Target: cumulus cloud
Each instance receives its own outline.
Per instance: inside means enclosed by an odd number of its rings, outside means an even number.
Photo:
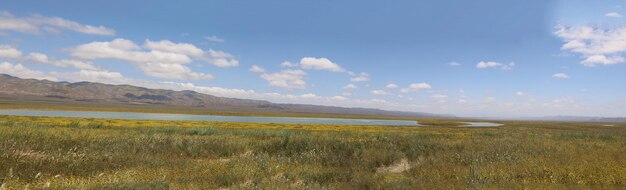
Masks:
[[[111,36],[115,34],[115,30],[101,26],[84,25],[77,22],[68,20],[58,17],[49,17],[38,15],[33,15],[26,17],[17,17],[8,12],[0,12],[0,31],[8,31],[32,34],[40,34],[46,32],[51,33],[49,32],[55,33],[61,30],[68,30],[86,34]]]
[[[398,85],[391,83],[389,85],[388,83],[385,87],[390,89],[394,89],[400,87]]]
[[[15,48],[7,45],[1,45],[0,43],[0,58],[16,59],[22,56],[22,52]]]
[[[203,56],[205,52],[201,49],[197,47],[194,45],[187,43],[175,43],[168,40],[164,40],[156,41],[146,40],[144,44],[144,47],[148,49],[164,52],[168,52],[182,54],[195,57],[201,57]]]
[[[383,90],[371,90],[370,93],[376,95],[386,95],[391,94]]]
[[[293,63],[289,61],[285,61],[283,62],[282,62],[280,66],[283,67],[297,67],[298,65],[297,63]]]
[[[61,67],[70,67],[82,70],[101,70],[99,67],[94,64],[93,63],[79,60],[65,59],[58,60],[54,59],[53,59],[46,62],[40,62],[43,63],[50,64],[54,66]],[[34,55],[31,52],[30,56]]]
[[[35,71],[28,68],[20,64],[14,64],[7,62],[3,62],[1,63],[0,64],[0,73],[6,74],[22,78],[37,79],[44,79],[53,81],[57,81],[57,78],[45,73],[39,71]]]
[[[115,81],[124,80],[124,76],[121,73],[117,72],[113,72],[104,70],[81,70],[76,73],[73,73],[74,77],[69,77],[75,79],[73,80],[88,81]]]
[[[515,65],[515,63],[513,62],[506,64],[501,63],[492,61],[480,61],[476,66],[476,68],[481,69],[492,68],[496,68],[504,70],[512,70]]]
[[[306,81],[304,81],[304,77],[306,76],[306,72],[302,70],[293,70],[289,69],[287,70],[283,70],[279,72],[273,73],[263,73],[260,77],[268,81],[270,86],[274,86],[284,88],[302,89],[306,88]]]
[[[143,63],[138,65],[141,70],[150,76],[154,77],[171,79],[184,80],[209,80],[213,79],[213,76],[209,74],[193,72],[190,68],[180,64],[161,63],[155,62],[149,62],[147,63]]]
[[[557,31],[553,33],[565,42],[560,49],[581,55],[583,60],[580,62],[586,66],[605,65],[615,64],[624,62],[623,54],[626,52],[626,27],[622,27],[606,28],[582,25],[584,26],[575,26],[557,25]]]
[[[228,53],[222,51],[218,51],[210,49],[208,51],[204,51],[192,44],[184,43],[175,43],[168,40],[152,41],[146,40],[144,47],[151,50],[155,51],[175,53],[189,56],[196,59],[205,61],[210,64],[220,67],[231,67],[238,66],[239,62],[235,58],[234,56]]]
[[[344,101],[348,100],[348,98],[341,96],[334,96],[329,99],[340,101]]]
[[[265,72],[265,69],[263,67],[256,65],[252,65],[249,69],[250,72],[254,72],[261,73]]]
[[[569,78],[571,77],[565,73],[556,73],[552,75],[552,77],[556,78],[560,78],[564,79]]]
[[[177,64],[185,64],[193,61],[190,57],[184,54],[154,50],[150,51],[142,51],[141,47],[129,40],[117,38],[111,41],[97,42],[93,42],[80,45],[69,50],[71,55],[78,58],[89,59],[117,59],[137,63],[146,63],[151,62]]]
[[[50,58],[46,55],[41,53],[34,52],[26,55],[19,50],[15,48],[5,45],[0,45],[0,58],[7,59],[14,61],[35,63],[46,64],[59,67],[70,67],[83,70],[97,70],[99,69],[95,64],[88,62],[78,60],[68,59],[60,59],[62,60]]]
[[[41,53],[39,53],[33,52],[35,53],[30,53],[26,56],[21,59],[26,60],[34,63],[38,63],[51,65],[53,66],[66,68],[68,67],[75,68],[81,70],[99,70],[101,69],[94,64],[93,63],[79,60],[67,59],[56,59],[50,58],[46,55]]]
[[[350,79],[353,82],[365,82],[370,80],[369,78],[369,74],[364,72],[359,73],[358,75],[354,76]]]
[[[342,88],[345,89],[355,89],[359,88],[355,85],[351,83],[346,85]]]
[[[324,70],[334,72],[344,72],[345,70],[337,64],[333,62],[326,58],[305,57],[300,60],[299,66],[300,65],[302,69],[307,69]]]
[[[605,16],[610,17],[616,18],[620,18],[623,16],[619,13],[615,12],[608,12],[610,13],[606,13]]]
[[[155,77],[171,79],[186,80],[209,80],[214,77],[209,74],[193,72],[190,68],[184,65],[197,60],[201,60],[219,67],[223,67],[238,66],[238,61],[231,55],[221,51],[216,51],[211,49],[204,51],[192,44],[184,43],[175,43],[167,40],[155,41],[147,40],[142,47],[129,40],[117,38],[111,41],[97,42],[93,42],[77,46],[69,50],[71,55],[78,58],[93,60],[96,59],[118,59],[136,64],[146,75]]]
[[[218,67],[234,67],[239,65],[239,63],[232,54],[226,53],[226,52],[209,49],[203,58],[202,58],[210,64],[214,65]]]
[[[526,93],[521,91],[517,91],[516,94],[518,96],[526,96],[527,94]]]
[[[432,86],[430,84],[422,82],[423,83],[413,83],[411,84],[406,88],[401,89],[401,92],[404,93],[412,92],[416,92],[420,90],[427,89],[432,89]]]
[[[34,52],[29,54],[27,59],[31,60],[32,61],[42,63],[46,63],[50,62],[50,60],[47,55],[40,53]]]
[[[580,62],[586,66],[594,67],[597,64],[601,64],[608,65],[620,63],[624,62],[624,58],[621,56],[615,56],[607,57],[604,55],[592,55]]]

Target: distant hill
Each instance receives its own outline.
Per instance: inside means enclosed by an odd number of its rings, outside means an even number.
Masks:
[[[542,121],[561,121],[580,122],[601,122],[622,123],[626,123],[626,118],[622,117],[599,117],[579,116],[546,116],[542,117],[537,117],[521,118],[525,120]]]
[[[173,106],[183,106],[210,110],[225,111],[232,111],[294,113],[329,114],[356,115],[377,116],[406,117],[455,117],[450,115],[444,115],[414,112],[390,111],[378,109],[362,108],[352,108],[299,104],[280,104],[267,101],[221,97],[200,93],[193,91],[180,91],[157,89],[151,89],[128,85],[113,85],[89,82],[78,82],[74,83],[32,79],[23,79],[4,74],[0,74],[0,95],[12,97],[20,97],[31,96],[72,101],[91,102],[107,102],[122,103],[130,105],[143,105],[148,104],[152,105]]]

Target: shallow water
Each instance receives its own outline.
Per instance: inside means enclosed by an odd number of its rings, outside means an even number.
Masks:
[[[503,126],[503,124],[487,122],[462,122],[466,124],[465,125],[461,125],[461,127],[498,127]]]
[[[38,110],[0,110],[0,115],[29,116],[63,117],[88,118],[130,119],[153,120],[182,120],[205,121],[234,122],[251,122],[274,123],[307,124],[341,124],[364,125],[404,126],[422,126],[415,121],[409,120],[382,120],[360,119],[319,118],[280,117],[241,116],[228,116],[206,115],[176,114],[143,113],[127,112],[102,112],[80,111],[60,111]]]

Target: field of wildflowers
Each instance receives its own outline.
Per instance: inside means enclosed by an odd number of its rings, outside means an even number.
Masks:
[[[0,116],[0,186],[6,189],[196,189],[252,189],[261,188],[284,189],[439,189],[483,188],[532,189],[556,188],[561,189],[578,188],[609,189],[626,187],[626,124],[539,122],[501,122],[506,126],[493,128],[461,128],[456,121],[436,119],[423,119],[419,121],[432,126],[422,127],[356,126],[352,125],[301,125],[295,124],[133,120],[122,120]]]

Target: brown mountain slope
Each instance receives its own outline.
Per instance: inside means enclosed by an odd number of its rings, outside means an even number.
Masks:
[[[412,112],[386,111],[386,110],[363,108],[348,108],[328,106],[309,105],[299,104],[278,104],[267,101],[219,97],[200,93],[193,91],[178,91],[158,89],[151,89],[127,85],[112,85],[99,83],[85,82],[78,82],[74,83],[64,82],[56,82],[45,80],[27,79],[23,79],[4,74],[0,74],[0,95],[7,96],[22,97],[29,96],[68,100],[68,101],[125,103],[130,105],[143,104],[170,106],[182,106],[224,111],[270,112],[301,113],[330,114],[359,115],[389,116],[408,117],[451,117],[449,116]]]

